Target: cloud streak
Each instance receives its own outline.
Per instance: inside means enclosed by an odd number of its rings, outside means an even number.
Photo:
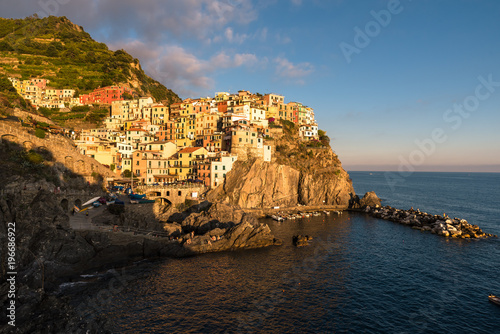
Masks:
[[[276,66],[276,74],[281,78],[290,83],[305,84],[305,77],[309,76],[315,70],[314,66],[310,63],[306,62],[295,64],[285,58],[279,57],[274,59]]]

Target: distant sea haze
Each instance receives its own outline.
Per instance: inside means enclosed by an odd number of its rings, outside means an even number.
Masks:
[[[368,172],[373,171],[403,172],[401,173],[416,172],[459,172],[482,173],[500,173],[500,164],[482,165],[436,165],[414,166],[410,169],[406,166],[403,167],[394,165],[378,165],[344,164],[344,167],[348,172],[353,171],[364,171]]]

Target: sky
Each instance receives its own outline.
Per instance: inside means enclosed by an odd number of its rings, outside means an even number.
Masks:
[[[0,16],[7,18],[22,18],[36,13],[40,16],[65,16],[85,29],[97,41],[106,43],[112,50],[124,49],[139,60],[146,73],[177,93],[182,98],[211,96],[220,91],[235,93],[239,90],[285,95],[285,102],[296,101],[313,108],[320,128],[328,132],[333,150],[339,155],[345,170],[396,171],[403,173],[426,171],[500,172],[500,0],[358,0],[168,0],[18,0],[0,2]]]

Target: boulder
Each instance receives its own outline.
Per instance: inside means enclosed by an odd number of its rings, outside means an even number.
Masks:
[[[297,247],[301,247],[309,245],[308,241],[312,240],[312,237],[305,235],[307,236],[299,235],[294,235],[292,239],[293,244]]]
[[[372,207],[380,207],[381,205],[381,201],[379,197],[377,196],[375,192],[371,191],[372,192],[366,192],[362,199],[361,197],[360,203],[361,207],[369,206]]]

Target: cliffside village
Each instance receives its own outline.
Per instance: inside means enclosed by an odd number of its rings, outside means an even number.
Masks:
[[[71,89],[52,89],[47,87],[48,81],[44,79],[34,79],[22,81],[10,78],[16,90],[36,107],[57,108],[98,104],[109,107],[110,113],[104,120],[104,127],[83,130],[73,138],[81,153],[93,158],[102,164],[107,166],[120,177],[130,177],[131,171],[138,182],[147,185],[162,185],[181,181],[202,182],[208,187],[214,187],[221,183],[236,161],[246,160],[251,156],[271,162],[273,149],[272,139],[284,133],[279,120],[286,120],[298,125],[300,138],[305,141],[318,140],[318,127],[315,121],[313,109],[296,102],[285,103],[284,96],[273,94],[261,95],[242,90],[235,94],[220,92],[213,97],[194,99],[186,99],[181,102],[168,105],[168,101],[155,102],[150,96],[126,101],[123,95],[130,92],[127,88],[116,86],[99,88],[89,94],[81,95],[77,98],[73,97],[75,91]]]

